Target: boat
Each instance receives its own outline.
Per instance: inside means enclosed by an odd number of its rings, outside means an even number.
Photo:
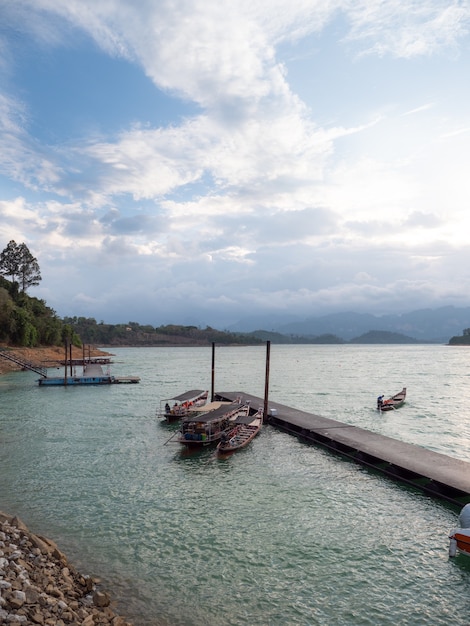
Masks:
[[[233,428],[227,433],[223,433],[220,441],[217,446],[217,451],[222,454],[229,453],[242,449],[248,445],[260,431],[263,423],[263,409],[261,408],[253,415],[239,416],[235,419]]]
[[[377,409],[380,411],[388,411],[396,409],[400,407],[404,404],[406,397],[406,388],[404,387],[401,391],[384,401],[384,396],[382,395],[377,398]]]
[[[208,391],[200,390],[191,390],[181,394],[161,401],[159,409],[157,412],[157,417],[164,419],[168,422],[173,422],[192,415],[199,409],[207,404],[208,395]]]
[[[449,537],[450,541],[449,548],[449,556],[454,557],[458,552],[467,556],[470,556],[470,504],[466,504],[462,509],[459,515],[459,521],[460,527],[451,531]]]
[[[182,444],[188,447],[196,447],[205,446],[217,443],[221,440],[223,434],[231,429],[235,420],[241,416],[249,414],[249,403],[243,403],[238,402],[226,403],[213,410],[183,418],[177,440]]]

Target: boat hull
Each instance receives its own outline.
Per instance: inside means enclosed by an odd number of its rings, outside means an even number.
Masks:
[[[246,424],[236,424],[231,431],[223,436],[221,441],[217,447],[218,452],[222,454],[226,454],[237,451],[247,446],[256,436],[260,431],[262,424],[262,417],[259,413],[256,414],[251,422]]]
[[[217,409],[204,414],[182,420],[181,428],[178,439],[178,442],[188,447],[197,447],[210,445],[219,443],[223,435],[232,428],[237,417],[248,414],[249,409],[248,405],[241,405],[237,403],[232,403],[227,406],[223,405]]]
[[[377,405],[377,409],[382,412],[391,411],[400,408],[405,403],[406,397],[406,388],[403,388],[402,391],[389,398],[380,404]]]
[[[462,554],[470,557],[470,529],[459,528],[455,530],[451,533],[449,537],[451,541],[451,551],[452,551],[451,555],[455,554],[455,550]]]
[[[259,432],[259,428],[254,428],[250,430],[246,429],[241,429],[232,435],[228,441],[224,442],[220,442],[218,445],[218,451],[221,453],[228,453],[237,451],[247,446],[254,438]]]

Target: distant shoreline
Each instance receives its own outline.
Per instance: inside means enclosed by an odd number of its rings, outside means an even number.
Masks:
[[[53,368],[55,362],[58,365],[65,360],[65,352],[64,347],[58,346],[43,346],[31,348],[11,346],[4,344],[0,344],[0,348],[6,348],[10,352],[27,362],[33,363],[42,367],[46,363],[50,363]],[[9,373],[15,371],[23,371],[21,366],[0,357],[0,375]],[[113,356],[111,352],[104,351],[94,347],[86,347],[85,355],[94,356]],[[72,347],[72,359],[81,359],[83,356],[83,348]]]

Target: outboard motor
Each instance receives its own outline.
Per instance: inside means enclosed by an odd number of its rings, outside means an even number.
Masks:
[[[459,515],[459,523],[461,529],[470,529],[470,503],[464,506],[461,511]],[[453,531],[453,534],[450,535],[449,554],[450,558],[456,556],[457,548],[457,542],[454,535],[457,531]]]
[[[460,527],[463,528],[470,528],[470,503],[464,506],[461,511],[459,515],[459,519]]]

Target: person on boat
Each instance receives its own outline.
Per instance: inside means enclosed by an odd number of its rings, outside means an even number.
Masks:
[[[379,410],[381,409],[383,404],[384,404],[384,395],[380,395],[377,399],[377,407]]]
[[[169,403],[168,405],[168,401],[165,406],[165,412],[166,414],[170,414],[171,409]]]

